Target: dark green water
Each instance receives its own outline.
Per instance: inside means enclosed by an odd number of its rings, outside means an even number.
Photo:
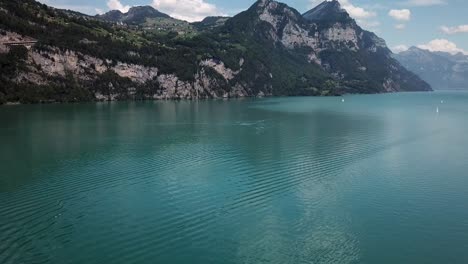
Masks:
[[[401,94],[345,97],[345,103],[339,98],[282,98],[258,100],[186,102],[158,102],[64,105],[9,106],[0,108],[0,263],[116,263],[360,263],[468,263],[468,93]]]

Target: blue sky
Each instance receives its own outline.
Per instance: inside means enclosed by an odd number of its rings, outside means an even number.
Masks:
[[[424,49],[445,51],[453,53],[460,52],[468,53],[468,17],[466,13],[468,9],[468,1],[464,0],[394,0],[390,1],[360,0],[340,0],[343,6],[358,22],[363,28],[373,31],[386,40],[389,47],[396,51],[403,50],[410,46],[418,46]],[[39,0],[43,3],[60,8],[66,8],[89,14],[94,14],[112,9],[128,10],[129,6],[140,5],[150,5],[174,17],[191,21],[199,20],[208,15],[233,15],[248,8],[255,0]],[[302,13],[323,1],[321,0],[281,0],[285,3],[295,8]]]

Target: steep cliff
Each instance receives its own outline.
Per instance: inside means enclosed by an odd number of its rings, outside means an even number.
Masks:
[[[251,22],[239,23],[244,29],[243,33],[249,35],[259,35],[273,43],[276,47],[281,46],[300,57],[307,58],[308,63],[317,65],[331,76],[336,84],[343,92],[354,93],[372,93],[406,91],[428,91],[432,88],[425,82],[402,66],[392,57],[392,53],[387,47],[384,40],[371,33],[360,28],[357,24],[341,6],[338,1],[326,1],[301,16],[297,11],[283,4],[270,0],[260,0],[245,13],[242,18],[236,16],[230,22],[240,19]]]

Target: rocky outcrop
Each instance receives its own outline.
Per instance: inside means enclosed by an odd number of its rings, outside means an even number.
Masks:
[[[129,79],[137,86],[144,86],[155,82],[159,88],[145,97],[159,100],[165,99],[225,98],[255,96],[245,86],[239,83],[228,84],[242,69],[235,71],[225,66],[224,62],[213,59],[204,60],[200,62],[201,71],[193,76],[194,81],[186,81],[179,79],[175,74],[159,74],[157,67],[148,67],[120,62],[113,62],[109,60],[104,60],[77,52],[69,50],[65,51],[53,47],[49,47],[45,50],[32,49],[28,54],[27,65],[28,63],[28,71],[20,73],[14,81],[18,83],[27,82],[39,85],[48,85],[48,77],[65,77],[71,74],[75,79],[83,81],[94,81],[101,74],[109,70],[115,72],[118,76]],[[110,94],[103,94],[100,92],[95,92],[95,100],[118,100],[120,95],[117,91]],[[223,79],[215,78],[206,73],[205,68],[213,69]],[[113,82],[108,84],[111,91],[116,91]],[[246,62],[242,58],[239,62],[240,67]]]
[[[141,84],[154,79],[154,78],[158,76],[158,69],[154,67],[146,67],[139,65],[123,63],[119,62],[116,66],[111,67],[112,70],[122,77],[131,79],[133,81]]]
[[[239,83],[233,85],[227,90],[223,90],[224,86],[224,82],[208,76],[203,69],[200,73],[195,76],[195,81],[193,82],[182,81],[176,76],[171,74],[167,75],[165,74],[158,76],[157,80],[161,88],[157,93],[153,95],[153,99],[194,99],[223,98],[230,98],[247,97],[252,96],[251,92]]]
[[[349,25],[337,23],[331,27],[324,30],[321,34],[322,40],[326,42],[324,46],[330,46],[330,43],[337,42],[346,46],[349,50],[354,51],[358,51],[358,43],[359,39],[357,34],[358,34],[356,29]]]
[[[82,80],[90,80],[97,74],[102,73],[107,70],[104,61],[90,56],[81,54],[73,51],[61,51],[55,48],[51,48],[47,51],[39,50],[34,50],[29,53],[29,63],[46,75],[65,77],[67,73],[71,73],[79,79]]]
[[[158,74],[158,69],[153,67],[147,67],[140,65],[130,64],[118,62],[113,67],[111,61],[105,61],[101,59],[69,50],[65,51],[50,47],[48,50],[34,50],[30,52],[29,60],[31,64],[36,66],[36,68],[40,68],[42,72],[48,75],[65,77],[66,74],[70,73],[80,80],[93,80],[97,74],[101,74],[108,70],[112,70],[121,77],[128,78],[137,83],[144,83],[155,78]]]
[[[227,80],[231,80],[243,69],[237,70],[239,71],[234,71],[230,69],[225,66],[224,62],[218,60],[212,59],[207,59],[209,60],[204,60],[200,63],[200,67],[201,66],[209,67],[213,69]],[[242,59],[240,64],[244,63]]]
[[[358,47],[358,42],[362,40],[362,34],[356,29],[357,25],[341,7],[338,2],[327,2],[312,10],[302,16],[295,10],[284,4],[269,0],[257,1],[256,7],[259,20],[269,23],[272,27],[271,35],[273,40],[281,42],[286,47],[290,49],[301,47],[307,47],[313,49],[316,54],[327,48],[334,49],[338,43],[351,49],[349,50],[357,51]],[[323,26],[323,20],[335,15],[330,12],[335,12],[342,16],[349,18],[345,20],[338,20]]]

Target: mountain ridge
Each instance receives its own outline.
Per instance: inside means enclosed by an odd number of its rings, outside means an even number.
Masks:
[[[468,89],[468,56],[461,53],[456,54],[452,54],[445,52],[433,52],[413,46],[406,51],[394,55],[396,59],[400,61],[405,67],[418,74],[422,79],[431,84],[431,86],[438,90],[449,89]]]
[[[302,15],[296,10],[283,3],[279,3],[272,0],[260,0],[243,13],[250,14],[250,21],[258,22],[244,26],[247,32],[251,30],[262,33],[274,43],[280,43],[289,50],[296,53],[300,50],[310,63],[315,63],[338,80],[343,86],[347,87],[347,92],[356,93],[364,92],[368,93],[389,92],[409,90],[427,90],[431,90],[430,86],[408,71],[392,58],[391,52],[386,45],[384,40],[378,37],[374,33],[366,31],[359,27],[353,19],[338,19],[334,23],[330,23],[329,17],[349,18],[349,14],[343,9],[337,1],[327,1]],[[314,14],[314,20],[310,21],[310,14]],[[270,25],[269,29],[265,28],[266,23]],[[232,22],[236,17],[227,22]]]
[[[0,91],[7,101],[54,101],[149,99],[183,99],[283,95],[337,95],[345,93],[377,93],[420,90],[431,91],[430,86],[400,65],[392,56],[384,41],[372,33],[362,29],[352,20],[336,20],[332,23],[316,9],[302,14],[285,4],[270,0],[258,0],[249,9],[218,23],[218,17],[207,23],[208,27],[199,29],[187,23],[189,30],[184,31],[167,23],[167,30],[161,30],[160,20],[148,22],[147,16],[137,16],[135,26],[124,26],[95,17],[70,15],[30,0],[21,4],[4,0],[0,0],[0,7],[7,11],[4,16],[0,16],[0,28],[7,37],[17,34],[37,39],[38,43],[24,54],[20,52],[20,62],[10,75],[3,74],[1,82],[20,90],[4,89]],[[133,9],[132,13],[161,15],[147,7]],[[327,13],[347,17],[347,12],[335,7],[326,9]],[[46,87],[52,86],[68,95],[58,95]],[[122,13],[112,11],[106,15],[121,19]],[[23,99],[32,88],[36,91],[32,98]],[[71,82],[77,91],[68,91]],[[6,61],[12,59],[6,55],[2,55]]]
[[[96,15],[97,18],[112,22],[119,22],[131,24],[137,24],[145,22],[149,18],[173,18],[168,15],[159,11],[151,6],[132,6],[127,13],[123,13],[118,10],[112,10],[108,12],[101,15]]]
[[[304,13],[303,16],[306,19],[310,21],[331,21],[336,22],[347,23],[352,22],[352,19],[346,11],[341,6],[338,0],[334,0],[332,1],[325,1],[320,4],[314,8]]]

